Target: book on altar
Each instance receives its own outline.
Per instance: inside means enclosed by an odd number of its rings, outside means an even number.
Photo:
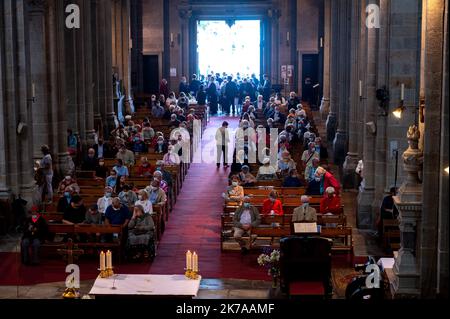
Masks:
[[[294,223],[294,233],[316,233],[320,232],[318,230],[317,223],[313,222],[314,223],[309,223]]]

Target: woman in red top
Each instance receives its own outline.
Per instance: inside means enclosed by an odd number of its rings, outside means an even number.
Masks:
[[[277,198],[277,194],[275,191],[271,191],[269,195],[269,198],[264,200],[263,205],[262,214],[265,215],[279,215],[279,216],[283,215],[283,210],[281,201]]]
[[[330,213],[334,215],[337,215],[341,213],[341,202],[340,197],[337,196],[333,187],[328,187],[326,190],[326,196],[322,198],[321,202],[320,203],[320,213],[323,214],[328,214]]]
[[[141,160],[141,165],[137,168],[137,172],[138,177],[147,177],[152,176],[155,170],[155,167],[152,166],[149,161],[147,157],[142,157]]]

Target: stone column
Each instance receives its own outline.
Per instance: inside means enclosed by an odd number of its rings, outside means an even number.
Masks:
[[[142,0],[131,0],[130,5],[130,13],[131,17],[130,21],[132,45],[131,50],[131,64],[130,62],[132,91],[136,93],[139,92],[143,92],[143,25],[142,21],[143,17],[143,5]]]
[[[422,17],[425,21],[424,51],[425,58],[423,68],[425,73],[423,86],[425,94],[424,143],[423,151],[424,155],[423,168],[423,206],[419,236],[420,242],[418,248],[418,260],[420,267],[420,283],[422,298],[435,298],[437,293],[438,261],[438,253],[442,250],[448,252],[448,228],[442,228],[448,221],[448,175],[443,170],[448,164],[448,134],[446,141],[443,137],[446,125],[448,133],[448,115],[445,123],[445,109],[443,96],[444,92],[448,92],[448,87],[443,85],[444,67],[444,43],[445,39],[444,27],[449,24],[445,22],[443,11],[445,13],[444,1],[428,0],[423,2],[423,10]],[[442,201],[442,197],[447,198],[447,205]],[[445,185],[447,185],[447,192],[443,192]],[[448,113],[448,93],[447,94],[447,115]],[[447,148],[447,157],[443,156]],[[436,233],[440,234],[440,243]],[[447,60],[448,58],[448,43],[447,45]],[[445,204],[440,207],[440,203]]]
[[[340,33],[338,69],[338,115],[338,128],[333,143],[333,147],[334,163],[337,165],[342,165],[347,154],[348,144],[348,128],[350,80],[350,67],[351,63],[350,56],[350,45],[351,27],[350,22],[352,4],[351,6],[351,0],[341,0],[339,3],[339,33]]]
[[[324,32],[323,43],[324,47],[323,50],[324,51],[323,56],[324,63],[323,68],[323,95],[320,108],[320,112],[323,119],[326,119],[330,110],[330,70],[331,58],[330,54],[331,36],[331,0],[324,0]]]
[[[358,137],[361,133],[360,117],[360,113],[362,99],[359,95],[360,67],[360,43],[361,33],[365,27],[361,14],[366,9],[361,4],[361,0],[352,0],[351,9],[351,40],[350,63],[350,89],[349,120],[349,137],[348,139],[349,149],[343,165],[344,181],[344,188],[354,188],[358,186],[355,171],[360,157],[358,150]]]
[[[327,139],[329,143],[333,142],[336,133],[337,123],[338,94],[338,89],[339,55],[339,20],[338,18],[340,2],[336,1],[331,1],[331,23],[330,27],[331,31],[331,38],[329,39],[330,43],[330,108],[326,123],[327,133]]]
[[[91,0],[91,14],[92,44],[92,59],[93,65],[92,69],[93,85],[93,101],[94,123],[94,128],[98,133],[99,137],[104,136],[103,128],[104,110],[105,97],[104,96],[105,77],[104,62],[104,36],[105,38],[104,22],[103,5],[101,0]]]
[[[58,157],[54,159],[55,167],[62,175],[66,175],[68,168],[68,158],[66,134],[60,134],[67,131],[67,120],[65,86],[65,67],[66,63],[64,53],[64,30],[65,26],[64,15],[60,13],[64,11],[64,3],[58,0],[49,0],[48,13],[48,29],[49,33],[48,42],[48,49],[49,53],[48,62],[49,78],[51,87],[50,98],[51,128],[48,132],[51,138],[51,142],[53,153]]]
[[[409,146],[402,156],[404,170],[408,174],[407,178],[400,188],[397,196],[394,197],[394,202],[399,212],[399,218],[401,237],[401,247],[396,258],[393,269],[395,276],[393,288],[395,298],[414,297],[418,297],[420,293],[419,286],[420,288],[417,258],[417,231],[421,216],[422,206],[422,188],[419,181],[418,172],[422,169],[423,161],[423,153],[418,147],[420,135],[418,127],[414,125],[409,128],[407,135]]]
[[[105,99],[105,110],[107,125],[107,136],[115,127],[115,119],[116,115],[114,107],[113,98],[113,89],[112,76],[113,74],[112,57],[112,0],[102,0],[104,19],[104,32],[105,36],[104,49],[105,50],[104,69],[105,81],[104,79]]]
[[[271,45],[272,51],[272,64],[271,68],[272,70],[272,74],[268,74],[272,84],[279,83],[280,79],[279,55],[280,38],[279,29],[279,20],[281,16],[281,11],[278,9],[271,9],[269,15],[271,19],[272,23],[272,47]]]
[[[378,41],[377,33],[379,32],[375,29],[365,29],[364,37],[361,41],[363,44],[361,58],[361,79],[366,85],[367,90],[366,95],[367,99],[362,100],[361,104],[363,123],[372,122],[376,122],[376,114],[377,102],[375,93],[378,85],[377,81],[378,67],[377,69],[378,57],[377,43]],[[376,136],[365,127],[361,132],[363,141],[362,145],[362,149],[364,165],[364,180],[359,190],[358,198],[357,217],[357,227],[365,229],[373,227],[373,217],[372,204],[374,200],[375,188],[375,156],[374,152]]]
[[[25,40],[29,43],[31,55],[30,54],[31,82],[35,89],[35,100],[32,107],[33,125],[33,137],[34,141],[33,156],[34,160],[39,160],[42,156],[40,146],[43,144],[50,144],[48,139],[49,123],[47,106],[48,106],[48,97],[47,66],[46,59],[47,55],[46,38],[47,34],[46,25],[46,20],[47,0],[41,0],[37,1],[33,0],[28,0],[28,21],[30,33],[29,38]],[[54,145],[49,145],[52,150]]]

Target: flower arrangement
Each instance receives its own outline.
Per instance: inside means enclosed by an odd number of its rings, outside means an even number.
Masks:
[[[280,251],[278,250],[271,250],[273,251],[268,251],[260,255],[257,259],[258,264],[268,269],[268,275],[272,277],[273,281],[273,287],[276,288],[277,286],[278,279],[280,275]]]

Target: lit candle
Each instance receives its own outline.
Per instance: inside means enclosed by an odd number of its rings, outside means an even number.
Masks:
[[[401,100],[404,101],[404,93],[405,85],[403,82],[401,85]]]
[[[193,270],[194,272],[198,272],[198,256],[196,252],[194,252],[192,256],[193,262]]]
[[[36,96],[35,83],[32,83],[32,98],[35,98]]]
[[[359,97],[362,97],[362,82],[363,81],[359,80]]]
[[[189,250],[186,254],[186,269],[188,270],[192,270],[192,254]]]
[[[110,250],[108,250],[106,254],[106,268],[108,269],[112,269],[112,254]]]
[[[105,259],[106,257],[104,252],[102,251],[101,250],[100,257],[100,270],[103,271],[105,270]]]

